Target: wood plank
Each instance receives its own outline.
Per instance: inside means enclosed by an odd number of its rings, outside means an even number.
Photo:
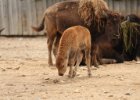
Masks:
[[[125,15],[126,15],[126,14],[125,10],[126,12],[125,0],[121,0],[123,1],[120,1],[119,5],[121,6],[119,6],[120,14]]]
[[[1,12],[2,10],[2,16],[3,14],[2,18],[3,22],[3,27],[4,25],[5,29],[2,33],[2,35],[9,35],[10,30],[9,27],[9,19],[8,15],[9,17],[8,9],[9,5],[8,7],[8,0],[2,0],[1,4],[2,2],[2,5],[1,10],[2,8]]]
[[[114,11],[119,12],[120,12],[120,10],[119,7],[120,9],[119,2],[121,1],[114,1]]]
[[[140,0],[137,0],[138,4],[137,2],[137,15],[139,15],[140,17]]]
[[[34,26],[37,25],[37,19],[36,14],[37,16],[36,4],[35,0],[31,0],[31,11],[32,21],[31,20],[32,23],[30,24]],[[32,35],[38,35],[38,33],[33,31],[32,29]],[[30,28],[31,28],[31,27],[30,26]]]
[[[37,22],[38,24],[36,25],[39,25],[42,19],[43,13],[44,15],[44,10],[42,6],[43,3],[42,0],[37,0],[36,3],[37,16]],[[44,32],[40,32],[37,34],[42,35],[44,34]]]
[[[22,13],[21,6],[22,8],[21,4],[21,0],[15,0],[17,1],[17,5],[18,11],[17,9],[18,16],[17,14],[18,20],[18,24],[17,22],[18,26],[18,34],[22,35],[23,33],[22,29],[23,31],[22,26]]]
[[[134,1],[131,0],[131,13],[136,14],[137,14],[137,0],[132,0]]]

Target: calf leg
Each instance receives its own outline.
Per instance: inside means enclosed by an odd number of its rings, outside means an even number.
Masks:
[[[92,48],[92,54],[91,52],[92,57],[91,60],[91,64],[92,64],[96,67],[100,66],[99,65],[97,60],[98,56],[98,52],[99,48],[97,45],[94,45]]]
[[[71,78],[73,78],[73,67],[75,63],[75,59],[74,58],[70,58],[72,59],[69,59],[69,64],[70,66],[69,73],[68,77]]]
[[[81,62],[83,57],[83,54],[80,50],[78,53],[77,51],[76,62],[75,69],[73,71],[73,76],[71,77],[75,77],[77,72],[77,68],[78,68]]]

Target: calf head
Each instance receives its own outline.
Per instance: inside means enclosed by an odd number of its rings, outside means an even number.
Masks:
[[[56,60],[56,66],[58,70],[58,74],[59,76],[63,76],[65,74],[67,67],[67,62],[64,58],[63,60],[63,57],[57,57]]]

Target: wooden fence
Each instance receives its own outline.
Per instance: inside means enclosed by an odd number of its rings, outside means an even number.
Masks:
[[[43,13],[47,7],[51,5],[56,2],[61,1],[59,0],[0,0],[0,28],[5,27],[5,30],[0,34],[3,35],[22,35],[26,36],[35,35],[43,35],[43,33],[36,33],[32,31],[31,26],[32,25],[36,25],[41,21]]]
[[[140,0],[106,0],[110,8],[111,9],[115,11],[119,12],[124,15],[134,13],[132,14],[136,14],[140,16]]]
[[[42,18],[43,13],[48,6],[53,5],[51,4],[61,1],[65,1],[63,0],[0,0],[0,28],[3,27],[7,28],[0,34],[3,35],[15,35],[26,36],[39,35],[43,35],[43,33],[36,33],[32,31],[31,26],[32,25],[38,25]],[[110,8],[111,9],[115,11],[121,12],[123,14],[136,13],[134,14],[140,15],[140,0],[106,0]]]

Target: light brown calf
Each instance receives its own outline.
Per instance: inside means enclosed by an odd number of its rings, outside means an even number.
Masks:
[[[81,51],[83,50],[85,52],[86,56],[86,62],[88,70],[88,75],[91,76],[90,63],[90,59],[91,59],[90,55],[91,51],[91,38],[89,30],[87,28],[80,26],[75,26],[71,27],[65,30],[61,37],[58,49],[56,60],[56,68],[57,66],[59,76],[63,76],[66,71],[68,64],[70,65],[69,76],[71,78],[75,77],[76,75],[77,68],[79,65],[82,59],[83,55]],[[74,71],[73,68],[74,64],[75,66]],[[76,66],[75,64],[76,62]]]

